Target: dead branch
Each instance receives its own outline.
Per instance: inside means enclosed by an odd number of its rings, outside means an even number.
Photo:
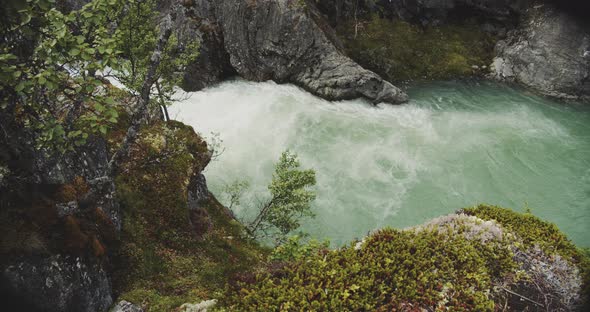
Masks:
[[[513,295],[517,296],[521,298],[537,305],[541,307],[545,307],[544,305],[538,302],[524,296],[512,291],[507,289],[503,287],[499,287],[503,290]]]

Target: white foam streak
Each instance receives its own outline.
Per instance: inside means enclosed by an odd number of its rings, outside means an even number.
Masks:
[[[318,216],[304,227],[315,236],[329,236],[338,244],[376,228],[388,225],[405,227],[422,222],[428,218],[447,213],[463,206],[489,201],[496,204],[520,205],[524,202],[546,203],[545,193],[549,182],[534,182],[547,173],[546,162],[554,158],[555,148],[572,149],[589,148],[587,144],[581,147],[563,124],[544,115],[549,113],[528,104],[487,104],[502,101],[515,101],[516,96],[507,100],[488,90],[481,90],[481,99],[485,104],[473,102],[475,95],[445,89],[436,95],[425,94],[407,105],[395,106],[383,104],[375,107],[362,100],[331,102],[317,98],[294,86],[240,81],[233,81],[192,94],[190,98],[170,108],[172,116],[191,125],[205,136],[212,132],[220,132],[225,150],[219,160],[210,164],[206,173],[212,192],[219,192],[223,183],[238,179],[248,179],[254,188],[245,202],[253,202],[265,192],[273,170],[273,164],[283,150],[290,149],[298,154],[304,166],[316,169],[318,196],[314,208]],[[573,173],[557,165],[553,170],[563,175],[562,182],[572,178]],[[520,193],[515,191],[523,182],[530,188]],[[249,212],[243,206],[238,208],[238,213],[247,216]]]

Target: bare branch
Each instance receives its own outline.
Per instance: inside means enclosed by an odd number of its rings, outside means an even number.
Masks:
[[[545,307],[544,305],[538,302],[528,298],[515,292],[514,292],[503,287],[501,287],[501,289],[513,295],[517,296],[521,298],[537,305],[541,307]]]

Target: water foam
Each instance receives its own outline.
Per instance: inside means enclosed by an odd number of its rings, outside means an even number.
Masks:
[[[576,226],[570,232],[578,243],[584,244],[589,233],[585,226],[590,220],[589,204],[588,195],[590,188],[581,176],[585,174],[590,151],[590,142],[584,140],[590,133],[590,115],[587,110],[577,111],[516,90],[491,84],[469,85],[452,83],[432,84],[410,90],[413,100],[409,104],[398,106],[380,104],[377,108],[362,100],[331,102],[317,98],[292,85],[278,85],[272,82],[259,83],[234,81],[191,94],[190,98],[171,108],[172,114],[206,136],[213,131],[221,134],[225,151],[218,160],[211,163],[206,172],[212,191],[218,195],[223,184],[236,179],[247,179],[253,187],[236,213],[247,218],[252,212],[249,207],[264,195],[273,170],[273,164],[283,150],[290,149],[298,154],[304,167],[315,168],[317,175],[317,199],[313,207],[318,217],[305,224],[304,229],[316,237],[332,239],[335,244],[339,244],[377,228],[389,225],[399,227],[411,226],[461,207],[483,202],[504,205],[519,209],[526,202],[542,216],[553,220],[563,227]],[[567,214],[576,215],[577,219],[570,218]]]

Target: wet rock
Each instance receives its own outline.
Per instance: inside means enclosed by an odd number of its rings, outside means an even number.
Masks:
[[[197,59],[189,65],[184,74],[182,84],[182,88],[187,91],[196,91],[219,82],[236,74],[230,62],[230,57],[224,46],[224,39],[222,31],[215,18],[215,8],[214,3],[209,0],[197,0],[191,2],[184,6],[173,8],[172,9],[177,11],[174,29],[175,32],[182,42],[188,42],[192,40],[198,40],[199,44],[199,55]]]

